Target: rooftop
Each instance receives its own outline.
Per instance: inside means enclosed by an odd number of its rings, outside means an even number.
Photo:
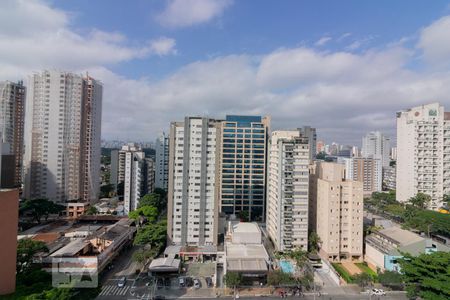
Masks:
[[[246,222],[240,222],[232,225],[232,229],[233,233],[250,233],[261,234],[261,232],[257,224],[256,223]]]
[[[226,243],[226,254],[227,260],[232,259],[263,259],[267,261],[269,260],[269,256],[264,246],[260,244],[236,244]]]
[[[242,272],[264,272],[268,270],[267,262],[263,259],[227,259],[227,270],[229,271]]]
[[[149,271],[154,272],[175,272],[179,270],[181,261],[179,260],[181,259],[170,258],[172,257],[168,257],[164,258],[160,258],[154,259],[151,263],[149,267]]]
[[[392,240],[400,246],[402,246],[417,242],[424,240],[425,239],[416,234],[407,230],[402,229],[399,227],[394,226],[385,229],[379,230],[378,233]]]
[[[82,238],[77,239],[73,240],[66,245],[60,249],[51,254],[50,256],[54,257],[63,256],[73,256],[75,255],[86,247],[89,243],[90,242]]]

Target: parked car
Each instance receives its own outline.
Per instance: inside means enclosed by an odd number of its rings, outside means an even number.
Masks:
[[[211,278],[210,277],[206,277],[205,280],[208,287],[212,287],[213,286],[213,282]]]
[[[117,285],[118,285],[119,288],[123,288],[125,286],[126,282],[126,277],[124,276],[120,278]]]
[[[194,279],[194,288],[198,289],[199,288],[201,287],[200,282],[198,279]]]
[[[179,286],[181,287],[185,287],[186,285],[186,283],[185,278],[181,277],[179,279]]]
[[[373,295],[380,296],[386,295],[386,293],[381,289],[377,289],[375,288],[371,290],[371,294]]]

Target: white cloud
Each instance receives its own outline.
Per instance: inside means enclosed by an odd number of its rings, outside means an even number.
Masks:
[[[175,49],[176,43],[175,39],[165,37],[161,37],[161,38],[151,41],[150,46],[151,52],[157,55],[162,56],[172,54],[177,54],[177,50]]]
[[[0,1],[0,77],[10,76],[14,78],[21,75],[26,70],[37,70],[50,67],[72,69],[81,69],[101,65],[107,65],[146,57],[150,55],[166,55],[176,53],[175,40],[165,37],[145,42],[137,46],[130,46],[125,36],[117,32],[107,32],[95,29],[82,34],[71,29],[68,14],[62,11],[47,6],[45,2],[34,0],[28,1]]]
[[[231,0],[167,0],[167,5],[164,11],[160,14],[156,18],[159,23],[164,26],[173,28],[186,27],[207,22],[221,15],[225,9],[231,5],[233,1]]]
[[[315,46],[322,46],[326,44],[327,43],[332,40],[332,38],[327,36],[325,37],[323,37],[318,40],[315,44]]]
[[[434,65],[439,65],[442,67],[446,67],[450,66],[450,16],[445,16],[434,22],[430,25],[421,30],[419,41],[417,46],[423,51],[425,59],[429,62]]]
[[[180,68],[165,78],[153,82],[147,78],[131,79],[111,71],[108,67],[112,64],[141,58],[150,55],[161,55],[176,54],[175,41],[165,37],[144,43],[139,46],[129,46],[126,36],[116,32],[106,32],[93,29],[83,35],[71,27],[67,13],[47,7],[38,9],[56,17],[59,21],[42,20],[31,11],[19,6],[25,2],[0,2],[0,13],[8,7],[13,20],[25,18],[34,21],[10,33],[0,25],[0,79],[18,79],[43,68],[59,68],[77,72],[87,71],[104,83],[104,98],[102,134],[104,138],[151,140],[160,131],[168,129],[170,121],[182,120],[185,115],[205,115],[220,118],[228,114],[272,114],[273,129],[294,128],[307,124],[317,127],[320,138],[332,141],[359,143],[362,135],[367,131],[377,129],[393,135],[396,111],[432,101],[439,101],[450,107],[450,70],[412,70],[407,67],[416,58],[414,50],[401,43],[369,49],[360,53],[351,53],[347,51],[320,51],[309,47],[285,48],[259,55],[228,55],[190,63]],[[30,36],[25,26],[35,27],[43,26]],[[45,5],[33,0],[32,5]],[[445,47],[446,40],[442,38],[441,43]]]

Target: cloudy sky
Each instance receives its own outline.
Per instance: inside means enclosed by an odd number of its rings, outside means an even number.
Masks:
[[[387,0],[375,1],[219,0],[75,0],[0,0],[0,80],[26,79],[29,74],[44,69],[56,69],[83,73],[87,71],[104,83],[102,135],[106,139],[150,141],[161,131],[167,131],[170,121],[181,120],[186,115],[200,115],[222,118],[227,114],[271,114],[273,129],[286,129],[309,125],[317,127],[319,136],[327,142],[359,143],[362,135],[369,130],[381,130],[395,138],[395,112],[412,106],[438,101],[450,108],[450,6],[448,1],[395,1]]]

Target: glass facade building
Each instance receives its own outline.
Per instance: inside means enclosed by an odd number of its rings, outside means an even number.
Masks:
[[[265,189],[267,148],[267,140],[270,123],[270,117],[252,116],[242,116],[228,115],[221,125],[220,135],[221,135],[219,148],[221,152],[220,171],[220,181],[219,192],[221,211],[228,215],[234,215],[242,220],[263,221],[265,214],[265,199],[266,193]]]

